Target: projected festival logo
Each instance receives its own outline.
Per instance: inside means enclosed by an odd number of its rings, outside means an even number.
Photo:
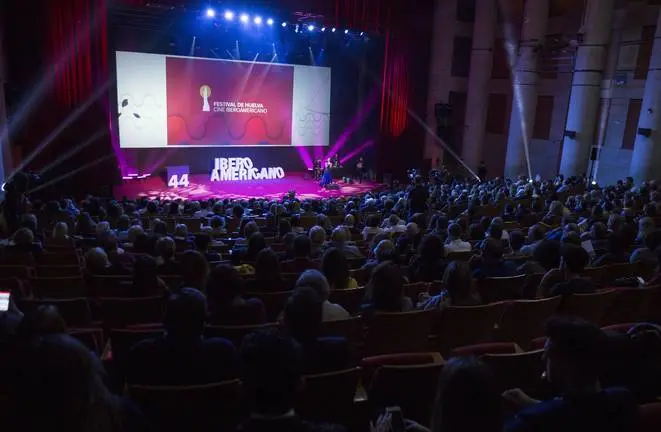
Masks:
[[[172,57],[166,57],[166,68],[168,131],[168,145],[232,146],[237,145],[290,145],[292,141],[293,67],[282,65],[223,61]]]

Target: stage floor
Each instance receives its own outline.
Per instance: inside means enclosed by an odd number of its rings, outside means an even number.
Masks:
[[[266,180],[209,182],[209,175],[202,174],[190,176],[190,183],[188,187],[178,188],[168,188],[166,182],[160,176],[137,180],[129,180],[114,188],[113,192],[116,199],[146,197],[153,199],[174,199],[203,200],[215,197],[237,199],[259,198],[280,199],[291,190],[295,190],[297,198],[314,199],[340,197],[366,193],[381,188],[382,184],[366,181],[362,183],[346,184],[340,181],[338,182],[339,190],[327,190],[320,187],[317,181],[305,179],[303,173],[290,173],[284,179]]]

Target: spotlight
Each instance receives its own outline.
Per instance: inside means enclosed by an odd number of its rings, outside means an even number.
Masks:
[[[347,29],[345,29],[344,33],[347,34],[349,33],[349,30]]]
[[[215,10],[211,8],[208,8],[206,11],[206,15],[208,18],[212,18],[215,17]]]
[[[533,179],[531,179],[530,178],[529,183],[533,183]]]
[[[267,25],[272,26],[274,24],[274,20],[272,18],[268,18],[267,21]]]
[[[315,27],[314,25],[308,25],[307,29],[309,30],[307,31],[312,31],[316,28]]]
[[[360,32],[360,33],[361,38],[364,34],[364,32]]]
[[[256,16],[254,19],[254,23],[258,25],[261,25],[262,23],[262,17],[260,16]]]
[[[327,31],[326,30],[326,27],[322,27],[321,30],[323,32]]]
[[[287,22],[282,22],[281,26],[284,28],[285,27],[287,27]]]
[[[224,18],[228,21],[232,21],[234,18],[234,13],[232,11],[226,10],[224,14]]]
[[[336,30],[336,29],[334,26],[331,31],[334,33]]]
[[[249,17],[248,15],[244,13],[245,14],[241,14],[240,19],[241,22],[244,23],[248,23],[249,19]]]
[[[593,185],[597,185],[597,183],[594,179],[591,183]]]

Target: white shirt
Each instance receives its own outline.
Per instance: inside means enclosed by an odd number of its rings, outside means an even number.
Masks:
[[[389,232],[394,233],[402,233],[406,232],[406,226],[401,224],[396,224],[398,225],[390,226],[388,229]]]
[[[343,307],[337,304],[332,303],[327,300],[323,303],[323,307],[322,309],[323,313],[323,317],[322,319],[324,322],[329,321],[335,321],[349,319],[350,315]]]
[[[365,227],[362,232],[363,240],[367,240],[370,235],[376,235],[384,232],[385,231],[381,228],[377,227]]]
[[[472,248],[471,244],[460,239],[456,239],[447,243],[445,246],[445,253],[458,252],[469,252]]]

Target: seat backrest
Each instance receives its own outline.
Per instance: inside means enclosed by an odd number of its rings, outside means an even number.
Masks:
[[[489,342],[485,343],[465,346],[453,349],[450,354],[450,357],[472,356],[476,356],[478,357],[487,354],[511,354],[523,351],[515,342]]]
[[[293,291],[280,291],[276,292],[264,292],[246,293],[245,298],[259,298],[263,303],[265,308],[267,321],[272,322],[277,321],[282,312],[287,301],[291,295]]]
[[[620,278],[633,277],[639,276],[638,272],[639,272],[640,267],[637,262],[632,264],[628,263],[622,263],[620,264],[613,264],[603,267],[602,268],[600,276],[598,283],[602,285],[607,286],[611,285],[616,280]]]
[[[77,328],[91,327],[92,323],[92,316],[89,301],[85,298],[71,298],[67,299],[30,300],[22,300],[20,303],[21,310],[25,313],[31,313],[37,310],[37,308],[43,305],[51,305],[55,306],[66,324],[68,328]]]
[[[655,297],[661,293],[661,288],[623,288],[617,290],[612,302],[601,319],[600,324],[602,326],[639,321],[645,321],[648,317],[649,306],[653,304]]]
[[[491,304],[476,306],[451,306],[443,309],[436,323],[436,328],[437,342],[439,350],[443,355],[448,355],[452,349],[462,346],[492,341],[495,326],[498,322],[505,307],[505,303],[493,303]]]
[[[105,328],[109,329],[125,327],[129,325],[161,322],[163,318],[164,300],[160,295],[153,297],[131,298],[100,298],[102,320]]]
[[[468,261],[474,255],[474,251],[468,251],[464,252],[452,252],[448,253],[447,259],[453,261]]]
[[[555,313],[562,300],[560,296],[550,298],[537,300],[517,300],[507,303],[499,323],[497,335],[499,340],[515,342],[525,349],[529,346],[530,342],[535,338],[543,335],[545,322]]]
[[[81,276],[75,276],[71,277],[35,277],[30,282],[33,295],[37,298],[64,298],[85,297],[87,293],[84,281]]]
[[[354,278],[357,282],[359,286],[364,286],[369,280],[369,279],[372,269],[366,268],[362,268],[358,269],[350,270],[350,276]]]
[[[78,277],[82,276],[82,272],[80,266],[76,264],[72,265],[38,265],[36,268],[36,273],[37,277]]]
[[[303,378],[304,385],[303,390],[299,396],[296,411],[308,421],[341,424],[348,424],[352,419],[352,414],[354,399],[360,376],[360,368],[356,367],[345,370],[313,375],[308,375]]]
[[[364,332],[364,326],[362,317],[356,316],[344,320],[328,321],[322,322],[322,336],[340,336],[345,338],[352,346],[356,347],[363,342]]]
[[[490,303],[505,300],[518,299],[522,298],[522,292],[528,275],[518,275],[520,276],[506,277],[497,277],[481,279],[477,281],[477,289],[484,303]]]
[[[80,256],[77,250],[72,248],[73,249],[59,250],[52,249],[45,253],[36,256],[35,261],[37,266],[55,266],[59,265],[68,266],[80,266],[81,264]]]
[[[427,350],[428,339],[432,326],[433,320],[438,311],[430,310],[428,311],[419,311],[395,313],[376,313],[367,320],[367,335],[365,341],[365,356],[383,354],[409,352],[421,352]]]
[[[246,415],[241,395],[241,383],[238,379],[219,383],[191,386],[129,386],[129,394],[155,426],[155,430],[170,432],[188,430],[195,424],[195,430],[232,430],[240,419]]]
[[[544,350],[539,350],[510,354],[485,354],[481,358],[492,370],[496,378],[499,391],[503,391],[515,388],[520,388],[530,395],[538,395],[545,388],[542,378],[542,374],[544,370],[544,365],[542,358]]]
[[[111,275],[95,275],[89,278],[89,292],[91,296],[98,297],[127,297],[133,282],[131,276]]]
[[[405,284],[402,287],[406,296],[410,298],[414,303],[418,301],[419,295],[422,293],[429,293],[430,284],[426,282],[415,282],[417,283]]]
[[[128,356],[129,352],[134,345],[143,340],[159,337],[163,334],[163,329],[147,329],[143,330],[127,329],[112,329],[110,332],[110,353],[115,364],[124,365]]]
[[[255,331],[266,328],[277,327],[278,323],[274,322],[270,323],[254,325],[230,326],[215,326],[209,325],[205,327],[204,333],[205,337],[219,337],[224,338],[230,341],[238,348],[240,347],[245,336]]]
[[[91,351],[100,357],[103,351],[104,343],[103,330],[99,328],[78,328],[74,329],[69,329],[68,334],[81,342]]]
[[[368,398],[371,404],[377,411],[381,411],[390,406],[399,406],[408,418],[428,427],[439,379],[444,363],[434,362],[420,365],[407,365],[385,366],[379,367],[376,371],[368,389]]]
[[[639,406],[639,411],[640,425],[639,432],[657,432],[661,430],[661,402],[657,402],[653,403],[650,403]]]
[[[609,290],[588,294],[574,294],[565,296],[562,301],[558,309],[558,315],[579,317],[598,325],[601,321],[608,308],[610,307],[614,299],[617,294],[617,290]]]
[[[365,296],[365,287],[353,289],[333,290],[330,292],[329,299],[330,302],[339,304],[345,308],[352,315],[359,313],[361,310],[361,305]]]
[[[0,275],[4,278],[17,278],[21,280],[27,280],[33,277],[34,275],[31,267],[26,266],[22,265],[0,265]]]

